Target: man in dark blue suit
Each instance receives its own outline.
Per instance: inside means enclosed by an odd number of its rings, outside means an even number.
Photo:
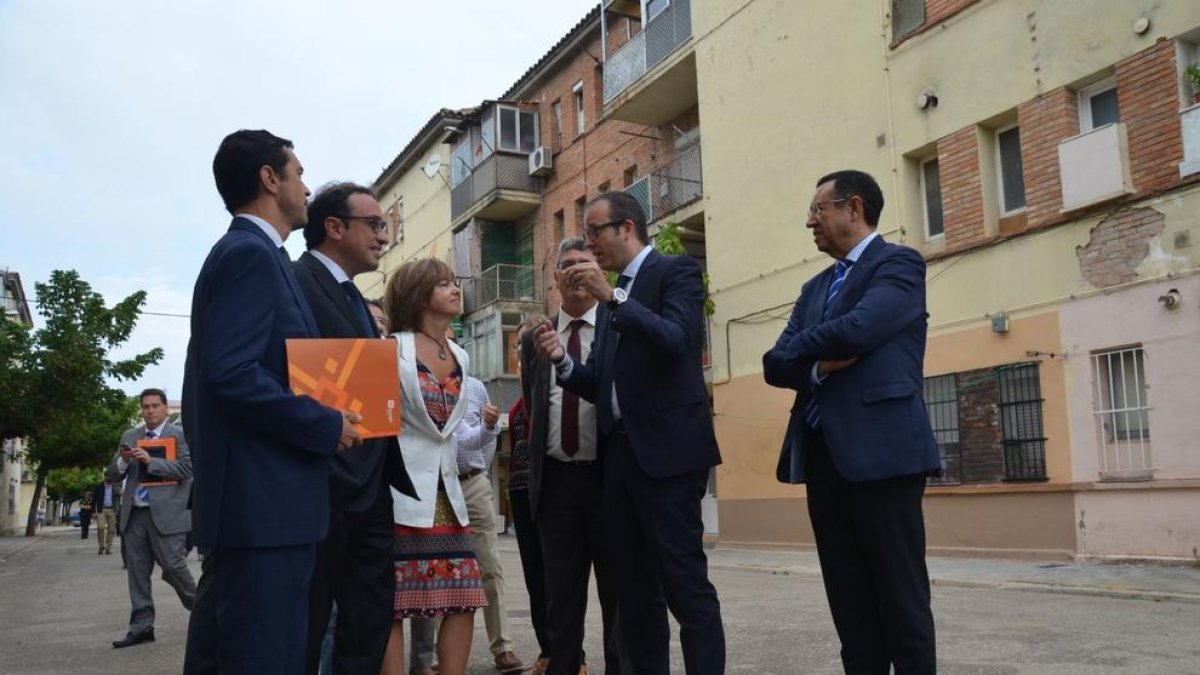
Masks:
[[[875,231],[885,200],[873,177],[858,171],[842,171],[821,177],[806,220],[818,248],[837,262],[805,284],[787,326],[773,348],[764,355],[764,376],[770,385],[797,390],[777,471],[781,483],[807,483],[808,507],[832,615],[842,646],[842,659],[846,673],[887,674],[892,665],[898,675],[936,672],[934,628],[926,563],[922,499],[927,476],[941,466],[923,400],[923,364],[927,326],[924,259],[915,250],[885,242]]]
[[[571,359],[548,322],[537,331],[538,350],[555,364],[561,385],[597,406],[604,508],[613,578],[618,580],[618,624],[628,672],[664,675],[669,672],[669,642],[668,607],[678,622],[686,673],[724,673],[725,643],[717,592],[708,579],[700,503],[706,489],[710,469],[720,462],[701,361],[704,338],[704,292],[700,267],[689,257],[663,256],[649,247],[645,216],[637,200],[623,192],[600,194],[586,208],[584,234],[597,262],[582,262],[565,269],[561,281],[567,287],[584,288],[607,306],[608,317],[597,326],[595,343],[585,364]],[[604,269],[619,273],[617,288],[610,287]]]
[[[217,189],[234,219],[228,231],[215,245],[203,265],[194,288],[183,403],[188,444],[193,450],[194,488],[192,501],[194,542],[206,556],[204,574],[191,620],[185,671],[196,672],[207,651],[216,648],[217,661],[206,665],[223,673],[294,674],[304,672],[308,587],[313,574],[316,544],[326,536],[329,514],[329,460],[336,452],[361,442],[353,426],[358,416],[330,409],[307,397],[293,395],[288,386],[285,339],[318,337],[318,329],[295,278],[283,242],[291,231],[305,226],[308,191],[291,142],[266,132],[241,130],[225,137],[212,163]]]

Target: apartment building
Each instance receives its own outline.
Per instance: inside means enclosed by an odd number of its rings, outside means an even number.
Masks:
[[[22,439],[0,439],[2,446],[0,457],[0,535],[13,534],[23,531],[26,524],[34,486],[34,475],[27,469],[23,459],[24,443]],[[32,327],[32,317],[29,305],[19,273],[5,269],[0,269],[0,307],[3,311],[3,320],[17,323],[28,327]]]
[[[804,228],[805,210],[817,177],[840,168],[860,168],[877,176],[887,201],[879,231],[889,240],[915,247],[926,255],[930,329],[925,396],[943,459],[943,475],[930,480],[925,509],[931,551],[1058,557],[1195,559],[1200,537],[1200,444],[1190,412],[1200,361],[1190,351],[1200,333],[1200,248],[1200,105],[1185,70],[1200,60],[1200,4],[1111,1],[1072,3],[1031,0],[900,0],[827,4],[753,0],[696,5],[692,43],[704,138],[705,204],[712,284],[715,419],[726,463],[718,470],[720,535],[723,542],[794,545],[811,543],[802,488],[777,484],[773,472],[792,396],[763,384],[760,357],[780,333],[800,285],[829,264]]]

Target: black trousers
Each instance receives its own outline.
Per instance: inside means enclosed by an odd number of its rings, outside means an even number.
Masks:
[[[550,661],[548,675],[576,675],[584,658],[583,643],[590,577],[594,569],[602,613],[606,674],[621,674],[620,652],[614,633],[617,623],[617,601],[605,530],[600,465],[596,463],[569,463],[546,457],[543,461],[542,486],[537,519],[545,565],[547,614],[546,619]]]
[[[707,559],[703,549],[703,526],[700,503],[707,486],[708,470],[664,479],[649,477],[641,468],[620,427],[604,439],[604,511],[614,579],[619,580],[619,627],[623,654],[632,674],[668,675],[669,669],[669,641],[668,608],[680,626],[680,639],[686,673],[692,675],[725,673],[725,639],[716,590],[707,577]]]
[[[922,675],[936,673],[935,629],[930,603],[930,588],[925,559],[925,538],[922,503],[926,480],[923,474],[853,484],[841,478],[831,460],[822,434],[810,430],[805,440],[808,507],[833,620],[842,645],[841,655],[845,672],[851,675],[887,675],[893,665],[896,675]]]
[[[216,590],[215,555],[210,552],[203,557],[201,564],[201,575],[197,584],[196,600],[189,617],[183,675],[215,675],[219,673],[217,624],[216,611],[217,597]]]
[[[333,601],[338,605],[338,616],[334,634],[333,671],[334,675],[378,675],[392,626],[395,591],[393,510],[390,490],[384,488],[377,503],[359,514],[335,509],[331,510],[329,534],[317,547],[316,564],[309,596],[306,673],[316,675],[319,671],[321,646],[329,623]]]
[[[293,675],[303,672],[307,632],[308,592],[315,564],[316,546],[310,544],[275,548],[224,548],[208,553],[205,558],[195,604],[190,618],[184,668],[184,674],[217,673],[224,675]]]
[[[508,493],[511,515],[516,532],[516,536],[524,579],[530,601],[531,620],[539,650],[539,658],[549,656],[549,643],[545,628],[546,601],[543,553],[540,537],[536,523],[532,518],[529,492],[528,488],[510,488]]]

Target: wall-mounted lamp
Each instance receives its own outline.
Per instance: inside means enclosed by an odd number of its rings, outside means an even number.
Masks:
[[[1171,289],[1165,294],[1157,298],[1158,302],[1162,304],[1165,309],[1170,310],[1174,310],[1180,307],[1182,303],[1182,298],[1180,292],[1176,289]]]
[[[937,107],[939,100],[935,93],[932,89],[926,89],[916,96],[916,103],[919,109],[926,110]]]

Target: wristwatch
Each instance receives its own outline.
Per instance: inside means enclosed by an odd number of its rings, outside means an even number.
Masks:
[[[618,287],[613,289],[612,294],[612,299],[607,304],[610,310],[616,311],[628,298],[628,294],[626,290]]]

